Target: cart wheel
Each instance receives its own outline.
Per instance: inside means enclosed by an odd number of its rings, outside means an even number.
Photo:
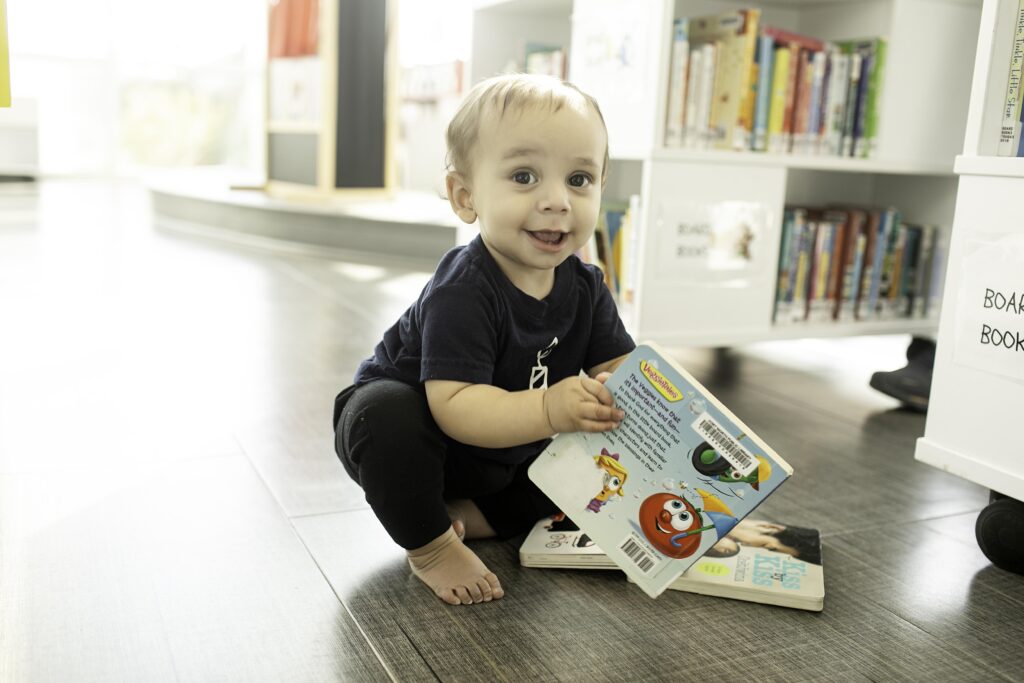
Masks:
[[[975,527],[977,541],[981,550],[994,565],[1002,569],[1024,575],[1024,503],[1008,497],[993,496],[994,500],[979,514]]]

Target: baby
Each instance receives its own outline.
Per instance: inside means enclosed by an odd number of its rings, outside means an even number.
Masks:
[[[596,101],[572,85],[551,77],[511,75],[486,79],[471,90],[448,125],[447,197],[455,214],[467,224],[478,224],[479,234],[469,245],[448,251],[420,295],[357,370],[353,385],[337,395],[334,412],[336,450],[347,472],[363,489],[368,503],[392,539],[406,550],[412,571],[444,601],[453,605],[486,602],[504,596],[500,581],[462,541],[469,539],[516,536],[558,509],[527,478],[526,470],[556,432],[613,430],[624,417],[603,382],[636,345],[625,330],[599,269],[581,262],[573,253],[589,240],[597,223],[608,166],[608,134]]]

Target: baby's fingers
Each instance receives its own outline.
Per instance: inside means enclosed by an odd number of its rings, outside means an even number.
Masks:
[[[606,423],[615,426],[624,418],[624,411],[613,407],[597,403],[588,402],[581,404],[581,418],[585,421],[605,424]],[[599,431],[607,431],[603,429]]]
[[[588,377],[582,379],[582,385],[587,392],[598,400],[602,404],[608,406],[612,406],[614,402],[611,392],[604,386],[603,382]]]

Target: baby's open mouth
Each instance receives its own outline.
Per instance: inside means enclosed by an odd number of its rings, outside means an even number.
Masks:
[[[531,237],[547,244],[552,245],[559,245],[566,239],[568,234],[563,232],[543,230],[544,231],[530,231],[529,233]]]

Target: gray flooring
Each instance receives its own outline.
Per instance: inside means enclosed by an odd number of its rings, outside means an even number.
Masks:
[[[820,614],[672,592],[652,601],[615,573],[519,568],[516,542],[480,542],[473,546],[504,583],[506,599],[466,609],[443,606],[414,578],[333,456],[329,420],[332,396],[429,276],[430,263],[356,261],[341,254],[297,254],[234,245],[154,228],[146,194],[129,185],[64,181],[0,189],[0,681],[281,681],[586,680],[973,681],[1022,680],[1018,651],[1024,632],[1024,578],[990,567],[974,542],[973,523],[988,491],[912,460],[925,421],[865,386],[873,369],[899,367],[907,338],[887,337],[759,344],[730,351],[675,349],[677,357],[794,466],[797,474],[760,510],[769,519],[822,529],[827,603]]]

